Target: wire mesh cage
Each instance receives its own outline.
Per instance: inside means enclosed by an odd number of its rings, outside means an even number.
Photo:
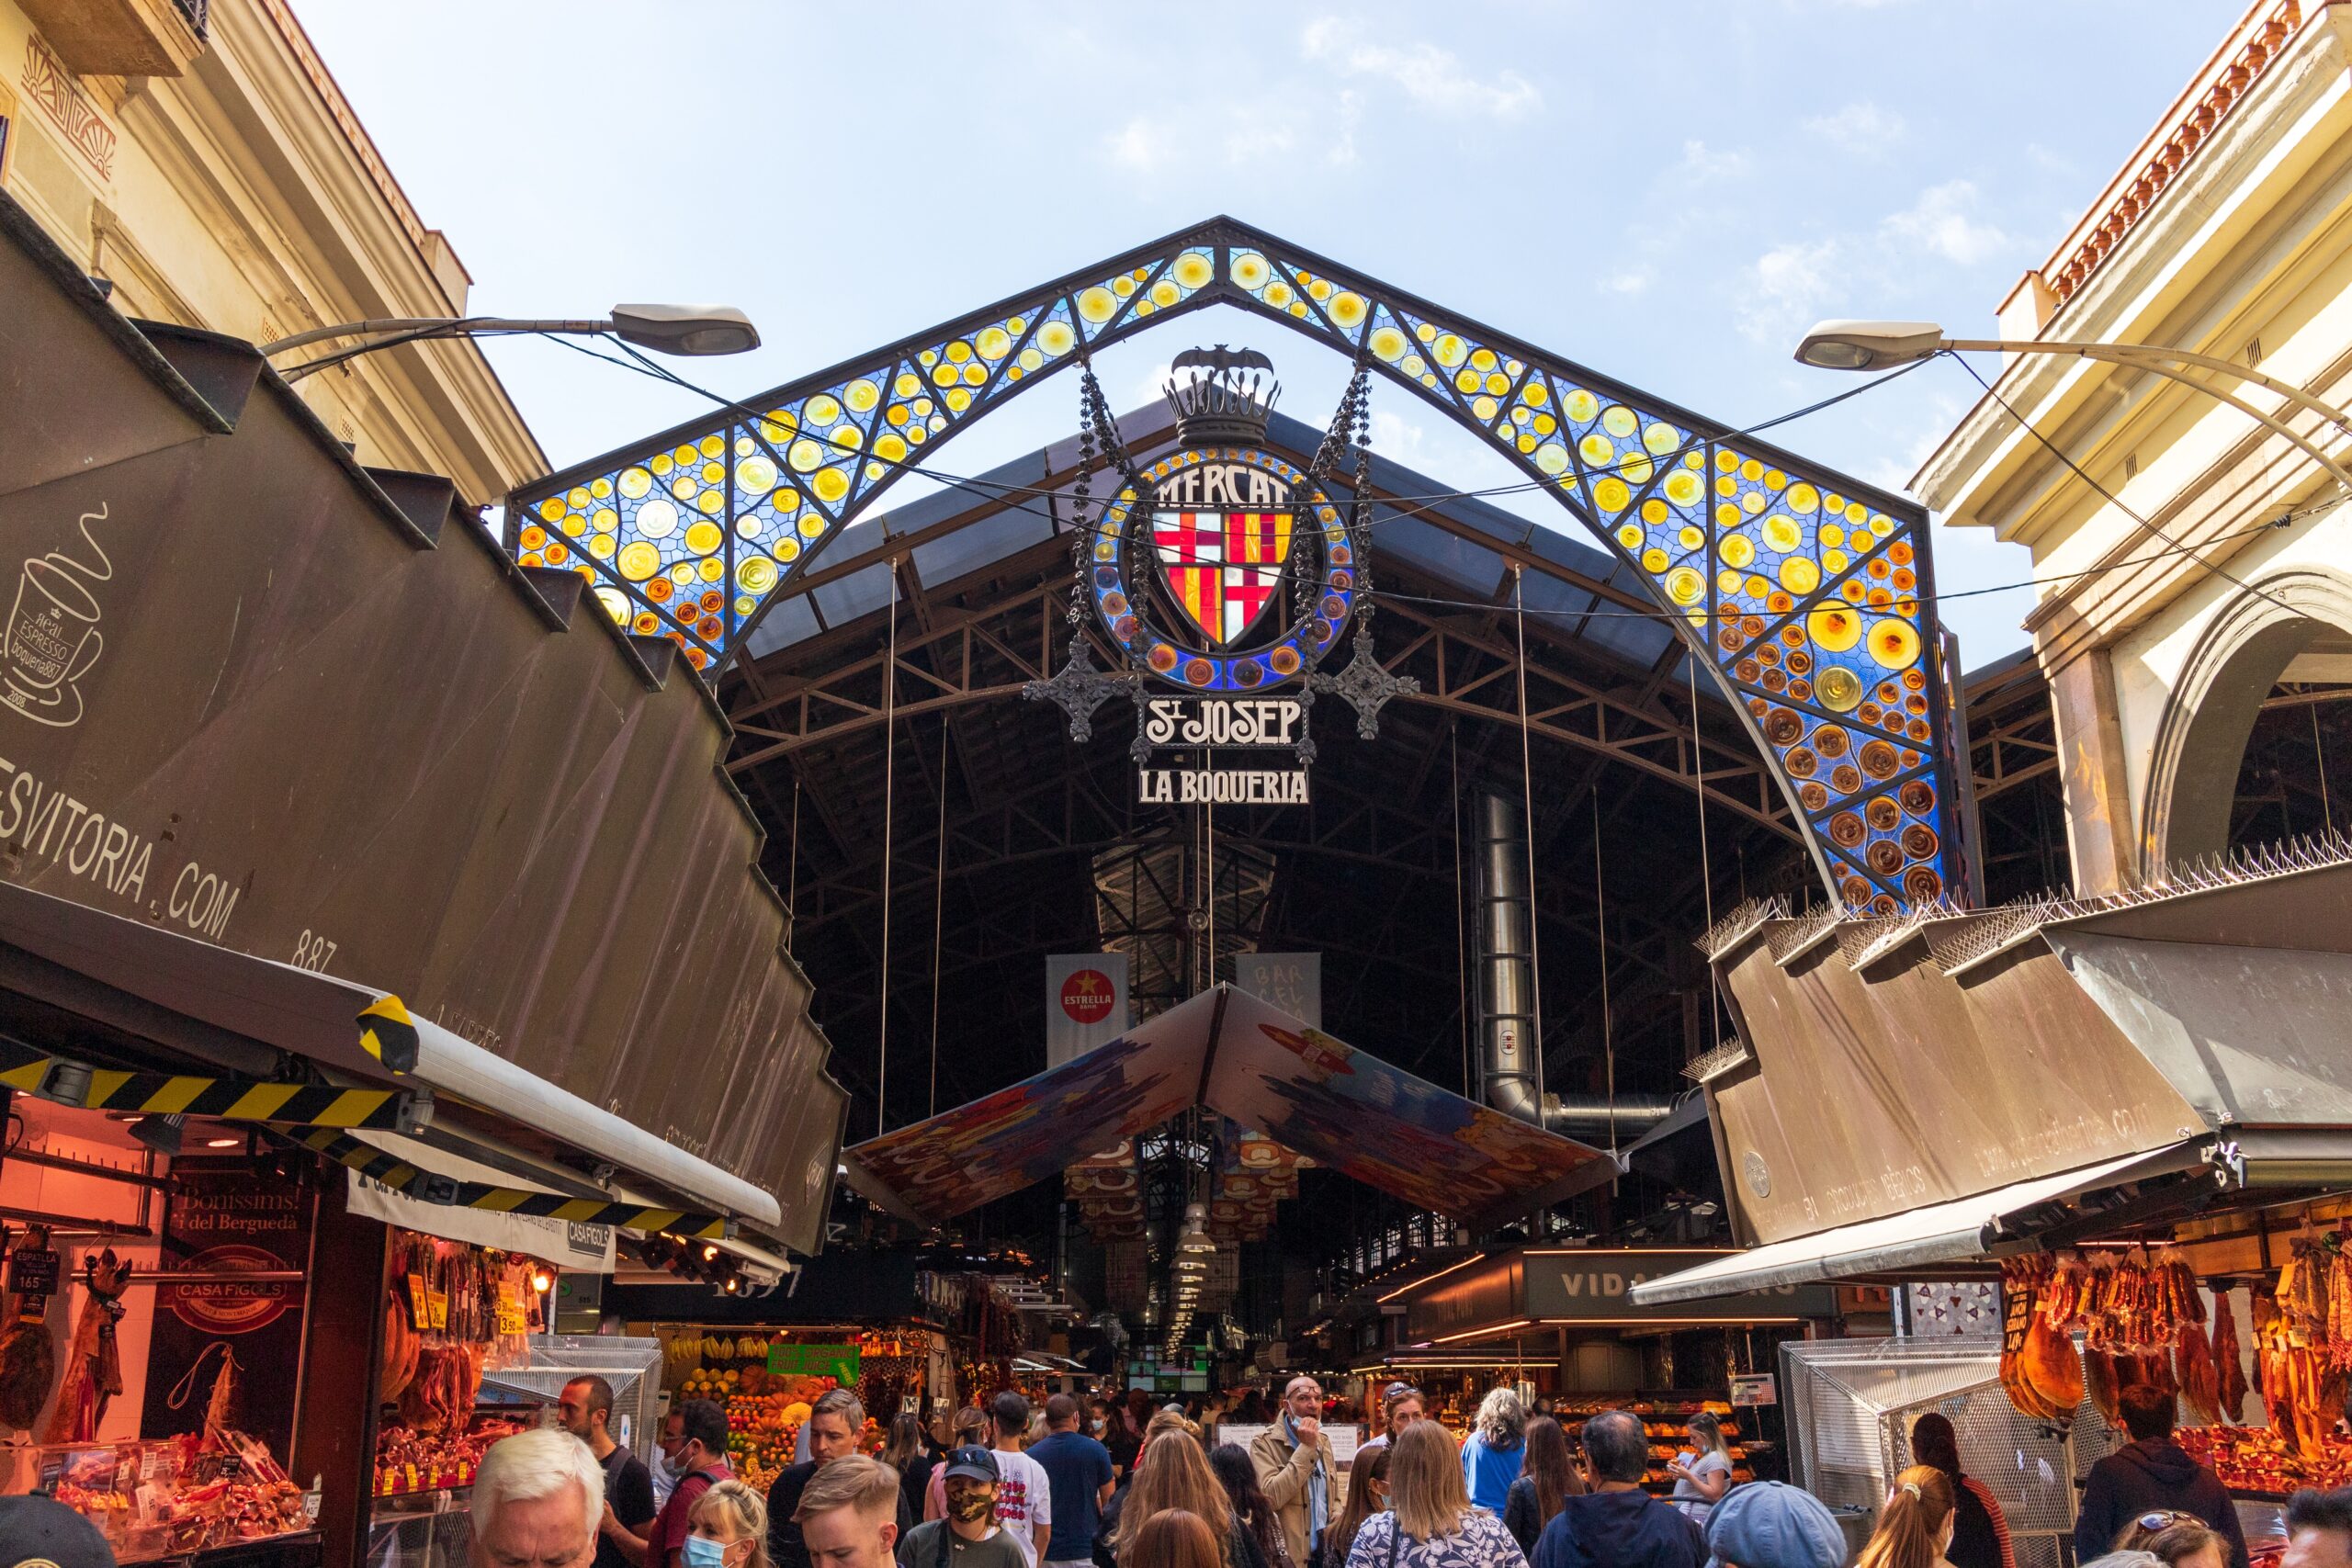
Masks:
[[[2006,1516],[2018,1568],[2064,1568],[2075,1514],[2075,1456],[2069,1436],[2052,1424],[2033,1421],[2015,1411],[1998,1381],[1998,1345],[1956,1340],[1851,1339],[1789,1342],[1781,1347],[1794,1480],[1833,1507],[1864,1509],[1872,1522],[1894,1476],[1912,1462],[1908,1436],[1914,1420],[1933,1410],[1953,1423],[1963,1472],[1989,1490]]]
[[[553,1406],[566,1382],[590,1374],[605,1377],[615,1395],[609,1427],[615,1438],[641,1454],[650,1447],[659,1429],[662,1348],[660,1340],[604,1336],[532,1336],[529,1364],[487,1373],[484,1379],[485,1399],[503,1393],[522,1403]]]

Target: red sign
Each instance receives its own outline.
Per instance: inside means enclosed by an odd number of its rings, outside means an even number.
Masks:
[[[1081,969],[1071,974],[1065,982],[1060,995],[1060,1004],[1067,1016],[1080,1024],[1091,1025],[1101,1021],[1109,1016],[1115,1000],[1114,989],[1108,976],[1096,969]]]
[[[300,1304],[300,1283],[262,1279],[251,1281],[215,1279],[184,1283],[158,1282],[158,1304],[192,1328],[216,1335],[237,1335],[258,1331]],[[179,1267],[180,1271],[215,1274],[284,1272],[288,1266],[286,1258],[259,1247],[230,1243],[195,1255]]]

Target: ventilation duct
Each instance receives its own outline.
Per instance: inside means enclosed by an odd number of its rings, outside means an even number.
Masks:
[[[1539,1117],[1532,904],[1524,817],[1519,800],[1499,791],[1481,790],[1473,806],[1479,869],[1476,972],[1479,1010],[1479,1058],[1485,1100],[1493,1108],[1560,1134],[1638,1134],[1663,1121],[1673,1105],[1669,1096],[1621,1094],[1614,1099],[1543,1094]]]

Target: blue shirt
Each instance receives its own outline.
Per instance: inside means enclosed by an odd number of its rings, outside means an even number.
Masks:
[[[1474,1431],[1464,1444],[1462,1458],[1467,1487],[1472,1504],[1499,1516],[1506,1506],[1510,1486],[1521,1472],[1524,1456],[1524,1442],[1498,1450],[1488,1447],[1485,1439]]]
[[[1100,1489],[1114,1478],[1108,1450],[1102,1443],[1076,1430],[1053,1432],[1025,1450],[1045,1471],[1050,1484],[1051,1503],[1049,1559],[1054,1562],[1083,1562],[1091,1559],[1101,1523]]]

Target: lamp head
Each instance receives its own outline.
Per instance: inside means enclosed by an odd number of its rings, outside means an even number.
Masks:
[[[1834,320],[1819,322],[1804,336],[1793,356],[1800,362],[1815,367],[1857,371],[1883,368],[1925,358],[1939,351],[1945,342],[1942,329],[1937,323],[1914,321]]]
[[[709,305],[629,304],[614,306],[610,318],[614,333],[627,343],[662,353],[686,357],[741,354],[760,346],[759,333],[742,311],[731,307]]]

